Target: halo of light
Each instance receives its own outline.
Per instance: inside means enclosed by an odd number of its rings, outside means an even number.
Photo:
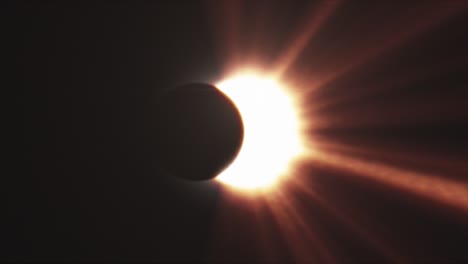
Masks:
[[[222,183],[240,190],[261,190],[269,189],[277,183],[287,172],[292,160],[302,152],[299,122],[292,97],[286,91],[279,81],[255,74],[241,74],[226,79],[215,85],[218,89],[229,97],[239,109],[244,125],[244,139],[239,154],[230,166],[218,175],[216,179]]]

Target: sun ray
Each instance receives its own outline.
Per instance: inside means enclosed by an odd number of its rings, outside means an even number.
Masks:
[[[282,231],[285,239],[288,244],[288,248],[292,251],[294,260],[311,261],[311,260],[320,261],[324,263],[336,263],[336,260],[333,255],[329,250],[324,240],[318,235],[320,232],[312,219],[306,221],[301,214],[300,206],[290,192],[286,191],[281,191],[272,196],[266,198],[268,207],[271,211],[277,224]]]
[[[393,23],[389,29],[382,28],[379,35],[375,32],[369,35],[374,39],[369,39],[365,42],[367,46],[359,46],[359,50],[345,49],[349,57],[336,58],[331,56],[327,60],[333,62],[332,65],[328,70],[326,65],[320,65],[323,68],[318,77],[311,66],[311,70],[300,72],[300,76],[308,76],[308,78],[302,80],[302,84],[307,84],[308,89],[304,89],[305,96],[316,91],[323,89],[323,87],[346,74],[374,61],[381,56],[385,54],[396,50],[406,43],[431,30],[437,25],[462,12],[467,8],[468,4],[463,1],[458,1],[450,4],[439,2],[434,2],[427,6],[423,12],[418,10],[417,21],[414,15],[415,9],[411,12],[407,12],[406,17],[400,19],[397,23]],[[389,35],[389,30],[394,32]]]
[[[320,149],[325,151],[342,153],[350,156],[378,160],[384,163],[396,166],[400,168],[418,168],[418,172],[428,172],[437,173],[435,172],[443,173],[444,178],[458,179],[463,180],[468,173],[468,165],[465,159],[452,155],[448,155],[441,153],[432,151],[413,149],[409,148],[406,144],[395,142],[371,142],[367,144],[359,144],[351,142],[340,141],[336,138],[315,136],[314,147],[316,150]]]
[[[328,129],[376,128],[392,127],[410,125],[427,125],[445,122],[446,123],[450,122],[454,123],[466,120],[468,116],[466,102],[461,96],[456,97],[457,93],[449,94],[447,91],[447,94],[438,96],[427,93],[424,101],[420,101],[420,95],[416,95],[412,97],[408,96],[385,101],[384,99],[378,102],[357,104],[333,111],[310,114],[310,116],[320,116],[310,126],[309,131]],[[460,90],[458,94],[464,93]],[[374,110],[378,108],[378,112]]]
[[[376,102],[374,96],[385,97],[387,92],[423,81],[429,75],[443,71],[450,72],[465,65],[462,57],[456,64],[451,58],[415,68],[394,70],[383,80],[378,73],[369,77],[368,69],[389,63],[390,54],[398,54],[408,44],[418,43],[430,32],[466,10],[467,3],[463,1],[449,2],[432,2],[425,5],[412,4],[408,7],[396,3],[396,19],[389,19],[386,8],[391,4],[372,8],[363,16],[356,17],[347,11],[351,4],[339,1],[322,1],[301,14],[308,14],[303,21],[299,16],[288,17],[291,28],[285,33],[275,27],[282,14],[289,14],[266,1],[255,6],[246,1],[221,1],[222,9],[214,9],[218,16],[218,39],[223,61],[222,82],[217,83],[221,91],[227,94],[247,117],[253,112],[241,109],[239,98],[255,98],[255,91],[248,82],[237,82],[236,87],[248,87],[249,95],[231,92],[237,89],[226,89],[225,81],[247,76],[255,87],[266,86],[259,79],[277,81],[286,93],[281,97],[294,99],[295,114],[299,116],[294,137],[272,136],[279,141],[299,138],[302,150],[289,152],[288,145],[282,147],[289,158],[295,156],[299,159],[273,169],[279,162],[248,163],[275,153],[268,142],[262,138],[248,142],[260,142],[270,150],[267,154],[246,155],[241,152],[237,161],[216,180],[223,186],[217,227],[248,234],[239,235],[239,243],[254,243],[248,247],[262,255],[259,259],[334,262],[340,259],[336,254],[338,245],[327,239],[327,234],[322,233],[316,219],[309,214],[316,209],[332,218],[359,241],[367,243],[386,259],[392,262],[405,263],[406,255],[385,231],[383,226],[361,208],[346,208],[345,201],[326,200],[328,193],[315,190],[313,172],[299,169],[296,163],[303,163],[333,172],[340,176],[364,180],[414,198],[426,205],[437,205],[436,209],[447,210],[465,220],[468,215],[468,187],[463,176],[452,176],[466,173],[465,161],[424,152],[410,152],[404,142],[394,142],[385,138],[372,139],[350,140],[345,131],[373,131],[391,126],[418,125],[465,120],[466,116],[462,93],[455,90],[442,94],[425,91],[423,100],[418,95],[394,98],[390,101]],[[266,175],[279,175],[270,186],[270,181],[254,182]],[[322,33],[334,26],[336,21],[341,27],[330,37]],[[258,16],[241,14],[246,8],[259,8]],[[259,109],[260,99],[245,109]],[[276,131],[259,129],[259,134],[271,136],[267,131]],[[242,72],[245,68],[256,69],[249,73]],[[282,248],[281,252],[272,252],[271,248]],[[353,85],[352,89],[337,89]],[[270,98],[264,94],[257,98]],[[343,13],[349,17],[341,20]],[[222,236],[218,241],[226,241]],[[249,126],[246,121],[246,134]]]
[[[371,76],[369,81],[369,74],[354,75],[349,78],[344,78],[330,86],[335,89],[338,87],[348,87],[342,93],[331,96],[319,96],[314,103],[307,106],[310,111],[320,112],[340,107],[344,104],[347,104],[365,100],[377,95],[387,92],[396,87],[407,87],[410,85],[416,85],[420,82],[422,82],[429,76],[437,74],[438,75],[449,73],[463,68],[465,64],[464,58],[460,56],[456,58],[443,58],[435,64],[431,64],[418,68],[410,68],[413,70],[402,69],[396,68],[394,73],[390,76],[384,79],[378,73]]]
[[[369,231],[368,223],[366,223],[366,228],[364,228],[363,224],[358,222],[354,214],[348,209],[341,207],[326,200],[325,195],[316,190],[315,190],[310,187],[311,181],[307,182],[307,183],[302,180],[294,179],[296,180],[292,180],[290,185],[295,189],[290,191],[298,195],[303,195],[310,199],[310,201],[319,206],[328,213],[333,216],[335,220],[345,227],[350,232],[356,235],[357,238],[365,240],[371,246],[377,250],[388,259],[392,259],[396,263],[406,263],[403,257],[399,255],[374,234]]]
[[[276,63],[275,62],[276,67],[274,71],[275,75],[282,76],[284,72],[290,68],[297,58],[313,38],[315,34],[322,26],[333,13],[333,12],[338,6],[341,1],[338,0],[328,1],[321,2],[318,8],[312,10],[311,14],[307,16],[308,20],[300,24],[302,25],[297,36],[287,47],[284,52],[280,55]]]
[[[414,194],[429,200],[447,205],[452,207],[457,208],[466,214],[468,213],[468,185],[464,184],[435,175],[420,173],[414,171],[406,170],[372,161],[370,162],[363,159],[353,158],[346,155],[330,152],[320,151],[320,154],[314,156],[313,160],[330,167],[352,173],[357,177],[364,177],[398,189],[404,191]]]

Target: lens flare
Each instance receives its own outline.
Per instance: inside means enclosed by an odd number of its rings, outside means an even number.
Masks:
[[[288,94],[280,82],[274,79],[255,74],[240,74],[222,81],[216,85],[220,91],[226,94],[235,103],[239,110],[244,124],[244,140],[239,154],[233,163],[224,171],[216,179],[222,183],[241,190],[266,190],[276,185],[287,173],[291,163],[302,151],[299,123],[292,96]]]

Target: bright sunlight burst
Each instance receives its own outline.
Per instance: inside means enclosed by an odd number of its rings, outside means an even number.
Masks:
[[[217,177],[219,181],[230,186],[243,190],[265,189],[274,186],[287,172],[292,160],[302,152],[300,136],[299,121],[292,98],[281,85],[278,81],[253,74],[234,76],[223,81],[216,85],[218,89],[227,95],[235,103],[239,110],[244,124],[244,140],[240,151],[237,157],[231,165]]]

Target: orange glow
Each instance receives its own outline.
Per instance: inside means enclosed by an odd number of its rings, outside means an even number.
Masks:
[[[439,90],[409,93],[400,97],[391,89],[405,89],[435,74],[452,71],[455,58],[449,57],[443,63],[423,64],[411,61],[407,68],[392,66],[395,60],[413,53],[428,33],[467,9],[466,3],[436,1],[426,5],[398,5],[369,6],[364,15],[352,15],[353,5],[346,1],[332,0],[301,5],[301,10],[291,10],[263,1],[211,1],[218,44],[218,53],[223,62],[222,79],[217,85],[238,106],[245,123],[246,139],[237,160],[216,179],[226,188],[221,192],[214,236],[214,255],[237,257],[240,244],[253,251],[247,254],[259,262],[335,263],[348,261],[340,258],[340,241],[327,232],[349,232],[355,240],[393,263],[412,263],[402,242],[406,237],[397,233],[398,227],[383,216],[392,215],[376,201],[365,203],[365,196],[374,197],[395,195],[421,205],[414,210],[429,215],[468,219],[468,185],[464,177],[468,170],[464,156],[455,158],[438,151],[437,147],[427,150],[405,138],[406,125],[430,124],[435,121],[453,121],[466,120],[463,91],[454,89],[448,94]],[[252,65],[256,71],[233,74]],[[269,127],[256,127],[265,116]],[[325,228],[329,221],[334,226],[342,229]],[[457,67],[463,67],[465,61],[461,57]],[[407,201],[394,200],[396,207]],[[384,131],[381,138],[373,132]],[[409,132],[408,139],[418,138]],[[382,210],[378,214],[368,208]],[[260,102],[267,104],[265,108],[260,108]],[[405,135],[400,138],[398,128]],[[362,189],[370,193],[358,194]]]
[[[292,98],[280,82],[274,79],[251,73],[230,77],[216,85],[220,90],[233,100],[240,112],[244,123],[244,141],[239,154],[235,161],[217,177],[218,181],[233,187],[245,190],[268,189],[274,186],[281,178],[287,174],[291,161],[302,152],[300,125]]]
[[[424,198],[455,207],[468,213],[468,186],[449,180],[439,176],[409,171],[375,162],[370,162],[340,154],[327,152],[321,152],[314,160],[337,169],[344,170],[352,173],[358,176],[367,178],[371,180],[379,182],[389,186],[415,194]]]

